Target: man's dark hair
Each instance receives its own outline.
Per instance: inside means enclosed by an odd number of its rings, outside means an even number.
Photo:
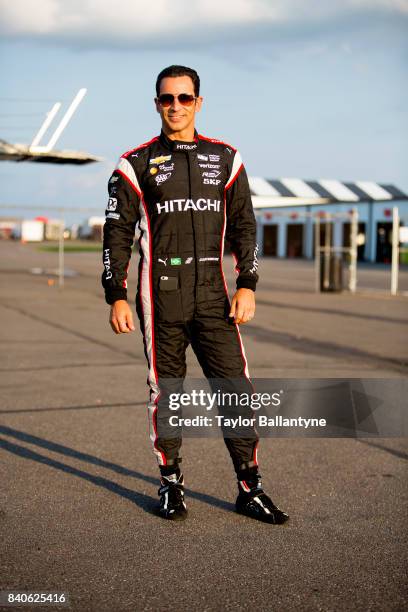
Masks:
[[[193,83],[194,87],[194,93],[197,98],[199,96],[200,84],[200,79],[198,73],[193,69],[184,66],[176,65],[171,65],[160,72],[157,78],[156,83],[156,93],[158,97],[160,93],[160,84],[162,79],[168,77],[175,77],[186,76],[190,77]]]

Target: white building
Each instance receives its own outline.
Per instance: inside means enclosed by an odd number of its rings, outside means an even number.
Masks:
[[[358,260],[389,263],[391,258],[392,207],[398,206],[401,225],[408,226],[408,196],[393,185],[387,185],[364,181],[352,183],[329,180],[307,181],[295,178],[272,180],[256,177],[249,177],[253,203],[257,220],[260,254],[281,257],[297,257],[312,258],[314,254],[314,216],[321,216],[325,213],[345,213],[341,218],[331,219],[331,241],[333,246],[349,246],[350,230],[350,221],[347,214],[355,208],[358,213]],[[326,227],[326,222],[320,222],[320,239],[323,246]]]

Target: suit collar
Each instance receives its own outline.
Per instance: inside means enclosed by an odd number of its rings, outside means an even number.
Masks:
[[[159,139],[162,145],[164,145],[168,149],[172,151],[177,151],[184,152],[195,151],[198,149],[199,141],[198,136],[198,132],[194,129],[194,139],[192,142],[173,140],[171,140],[162,130]]]

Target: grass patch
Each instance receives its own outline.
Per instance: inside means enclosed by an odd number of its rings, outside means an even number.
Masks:
[[[66,242],[64,245],[64,252],[67,253],[72,252],[76,253],[83,252],[101,252],[102,248],[102,244],[71,244]],[[55,244],[51,245],[41,245],[37,250],[48,252],[59,252],[59,246]]]

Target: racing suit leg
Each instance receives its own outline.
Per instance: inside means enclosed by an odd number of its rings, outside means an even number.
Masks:
[[[182,393],[182,386],[186,373],[186,349],[189,343],[187,331],[183,323],[154,322],[154,329],[150,329],[148,324],[152,320],[144,318],[138,295],[136,302],[136,309],[143,338],[144,351],[148,366],[148,377],[147,381],[150,388],[148,407],[148,416],[150,437],[156,457],[162,473],[165,474],[175,470],[180,461],[179,452],[182,442],[181,431],[172,428],[169,437],[163,437],[159,432],[169,432],[168,419],[173,413],[169,408],[169,393]],[[165,379],[165,384],[160,384],[160,379]]]
[[[154,337],[152,350],[148,351],[149,333],[144,327],[144,321],[137,307],[149,371],[150,400],[148,406],[150,438],[162,473],[171,472],[181,460],[179,453],[182,442],[182,432],[168,427],[169,417],[174,414],[169,407],[169,393],[183,393],[183,382],[186,375],[186,350],[190,342],[206,378],[215,379],[215,387],[222,380],[223,390],[236,391],[237,381],[240,391],[252,392],[243,345],[240,336],[238,326],[229,323],[217,314],[212,315],[211,310],[205,315],[196,316],[192,321],[175,323],[156,321],[154,325]],[[224,439],[236,472],[257,466],[257,454],[258,438],[255,428],[246,429],[245,437],[232,437],[228,434]],[[236,408],[234,416],[239,412],[244,418],[252,416],[252,411]]]
[[[224,382],[219,380],[214,382],[216,388],[221,381],[224,389],[237,390],[237,382],[240,392],[244,391],[251,395],[253,390],[249,377],[243,344],[240,335],[238,326],[227,322],[224,318],[217,316],[211,316],[211,310],[208,315],[196,317],[193,323],[193,331],[191,339],[191,344],[206,377],[212,379],[230,379]],[[249,468],[257,466],[257,456],[258,436],[254,427],[246,428],[245,437],[233,437],[229,434],[224,440],[233,462],[234,468],[237,473]],[[239,407],[235,407],[235,411],[245,418],[253,416],[252,410]],[[229,389],[229,380],[233,387]]]
[[[153,446],[161,453],[164,464],[170,470],[172,466],[177,465],[181,460],[179,453],[182,442],[182,428],[169,427],[169,418],[175,414],[169,407],[169,397],[172,393],[179,394],[183,392],[183,382],[186,375],[186,350],[189,344],[188,333],[184,323],[175,323],[157,322],[155,326],[155,362],[159,383],[160,393],[157,403],[157,409],[155,416],[156,439]],[[160,469],[164,475],[166,470]],[[159,462],[161,468],[163,463]]]

